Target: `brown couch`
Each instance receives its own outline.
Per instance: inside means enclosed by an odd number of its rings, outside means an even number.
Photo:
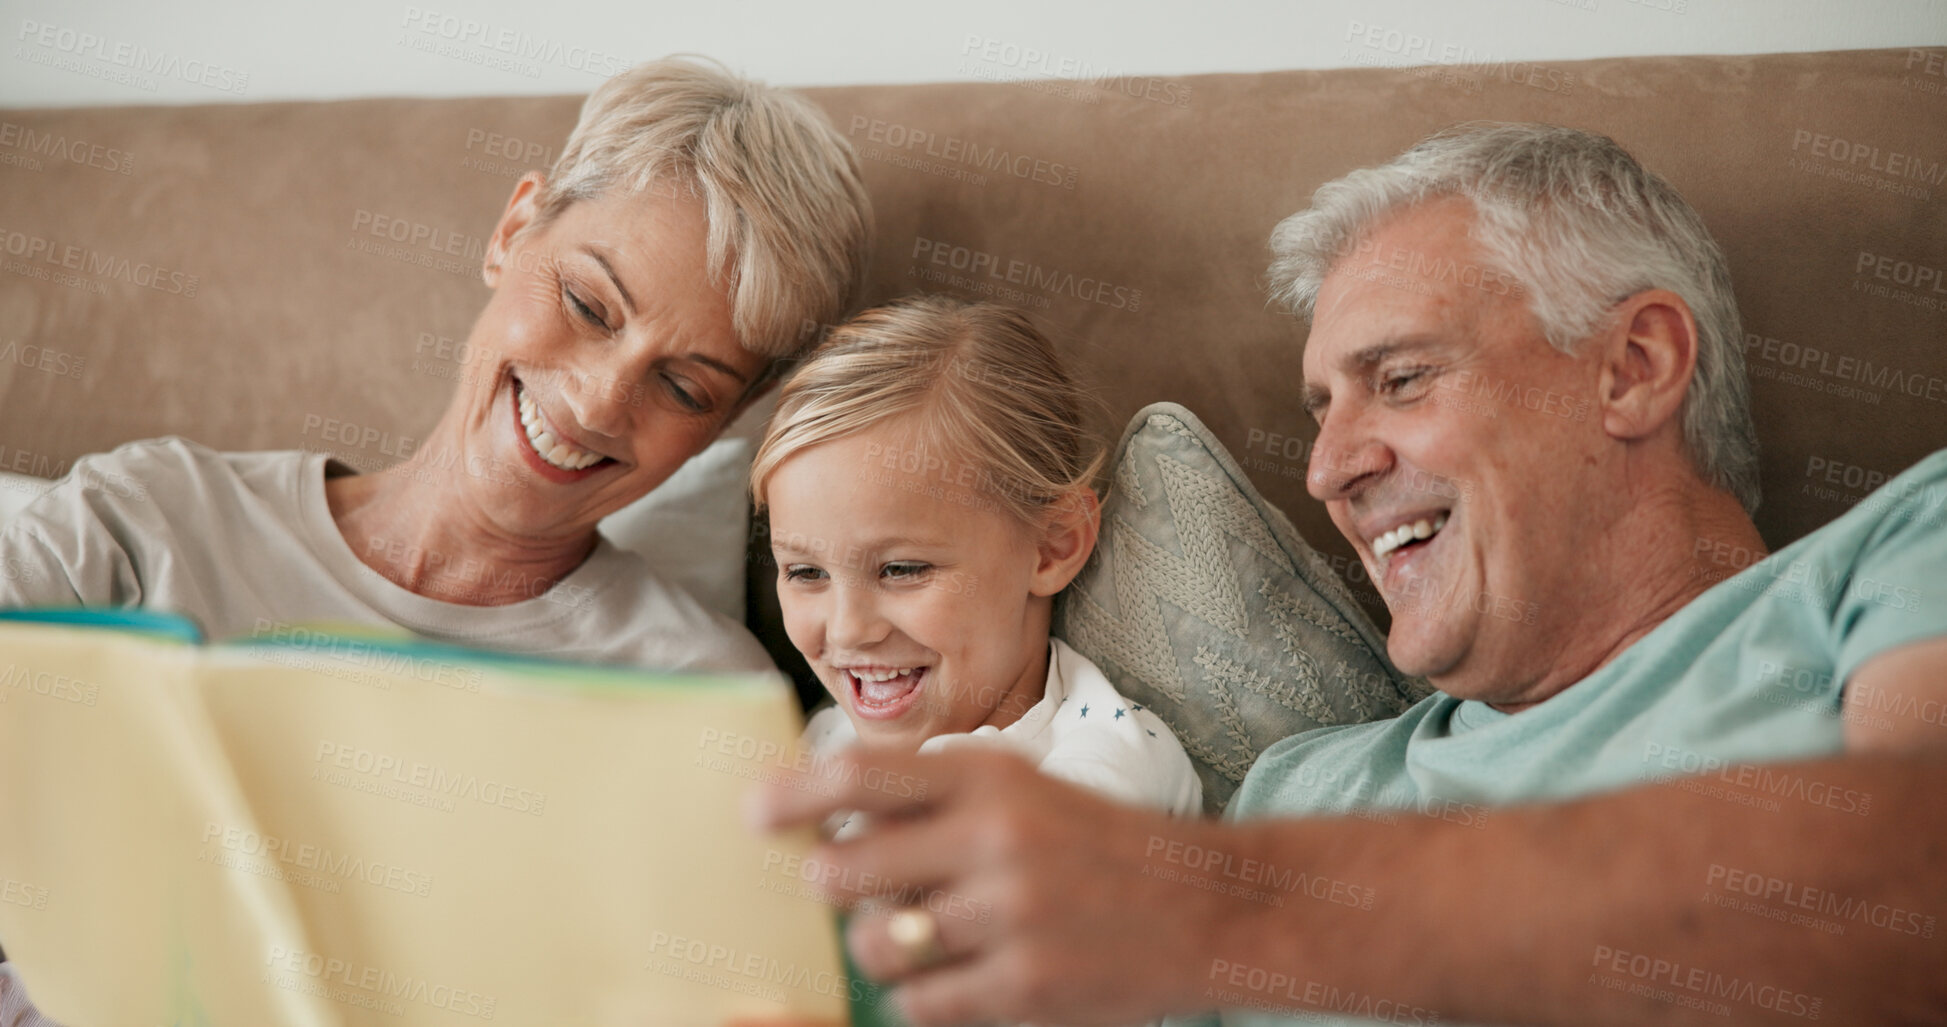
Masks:
[[[1150,401],[1172,398],[1198,412],[1306,535],[1341,564],[1370,606],[1376,599],[1302,479],[1311,424],[1294,401],[1305,327],[1267,304],[1262,286],[1268,230],[1324,180],[1392,155],[1434,128],[1469,119],[1553,121],[1613,135],[1695,203],[1727,251],[1743,309],[1763,459],[1762,533],[1775,547],[1823,524],[1947,438],[1947,67],[1939,50],[1900,50],[1221,75],[1063,86],[998,83],[812,89],[861,151],[880,226],[866,300],[922,289],[1010,299],[1033,308],[1120,419]],[[360,466],[388,460],[402,439],[423,437],[451,385],[425,368],[451,359],[487,295],[477,273],[481,248],[519,172],[550,163],[576,112],[579,96],[1,111],[0,127],[0,469],[51,473],[83,453],[170,432],[229,449],[315,447],[307,417],[361,425]]]

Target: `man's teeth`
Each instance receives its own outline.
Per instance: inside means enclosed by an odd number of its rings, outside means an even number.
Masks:
[[[573,471],[583,469],[603,459],[601,455],[575,448],[555,438],[542,421],[536,403],[522,390],[519,401],[520,416],[529,441],[546,462],[563,470]]]
[[[912,673],[912,668],[879,671],[852,670],[853,675],[862,681],[877,682],[883,682],[908,675]]]
[[[1371,544],[1372,551],[1376,557],[1382,557],[1410,541],[1427,539],[1442,529],[1447,521],[1447,515],[1443,513],[1430,520],[1424,518],[1408,524],[1403,524],[1373,540]]]

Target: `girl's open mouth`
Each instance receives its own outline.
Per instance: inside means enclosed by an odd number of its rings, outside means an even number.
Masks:
[[[890,720],[901,716],[916,703],[929,668],[923,666],[907,668],[887,668],[867,667],[846,668],[839,670],[851,697],[853,711],[864,718]]]

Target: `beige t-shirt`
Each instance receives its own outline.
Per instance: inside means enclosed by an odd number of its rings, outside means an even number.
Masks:
[[[298,624],[334,623],[404,628],[427,638],[497,650],[669,670],[774,671],[766,651],[744,626],[704,607],[686,591],[662,579],[639,558],[601,539],[581,566],[550,587],[536,579],[530,599],[499,606],[475,606],[414,593],[391,582],[361,562],[332,520],[325,496],[326,454],[299,452],[220,453],[174,436],[134,443],[77,461],[69,476],[17,516],[0,535],[0,607],[84,605],[145,608],[186,614],[213,639],[273,633]],[[520,585],[518,570],[500,582]]]

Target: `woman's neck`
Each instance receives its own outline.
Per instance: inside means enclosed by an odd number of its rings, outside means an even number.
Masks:
[[[461,605],[486,606],[505,605],[540,596],[584,561],[596,543],[595,531],[560,539],[520,539],[496,528],[471,505],[455,499],[452,490],[437,487],[441,472],[419,468],[416,458],[377,473],[326,478],[325,494],[332,521],[362,563],[392,582],[419,595]]]

